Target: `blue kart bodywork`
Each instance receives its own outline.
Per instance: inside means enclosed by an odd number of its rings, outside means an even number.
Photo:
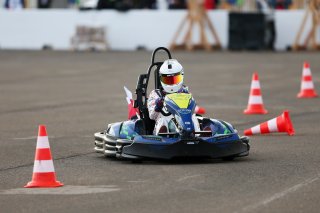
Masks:
[[[168,137],[152,135],[140,135],[142,128],[142,121],[138,119],[110,124],[108,128],[103,132],[99,132],[95,134],[95,141],[96,151],[104,154],[109,157],[116,157],[132,159],[150,158],[163,159],[171,159],[177,157],[196,157],[215,158],[232,159],[236,157],[248,156],[250,147],[248,137],[239,137],[237,132],[229,123],[219,120],[199,117],[204,124],[205,125],[210,127],[212,131],[212,136],[198,137],[191,140],[181,138],[179,134]]]

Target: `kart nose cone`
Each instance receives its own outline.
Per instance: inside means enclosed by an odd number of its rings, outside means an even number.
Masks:
[[[195,136],[193,132],[193,131],[182,130],[181,137],[183,139],[190,139],[195,138]]]

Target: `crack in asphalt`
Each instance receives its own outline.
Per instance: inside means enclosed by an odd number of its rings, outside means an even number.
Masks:
[[[271,196],[253,204],[242,208],[240,211],[236,211],[233,213],[250,212],[255,211],[260,208],[262,207],[266,207],[266,206],[274,201],[281,199],[286,196],[290,194],[294,193],[302,188],[311,184],[319,180],[320,178],[320,174],[318,174],[318,175],[312,178],[307,179],[302,182],[299,183],[274,194]]]
[[[67,159],[78,157],[84,156],[95,153],[94,151],[90,151],[92,152],[82,153],[76,154],[62,157],[58,158],[55,158],[54,161],[57,161]],[[27,163],[29,164],[25,164],[17,166],[12,167],[2,168],[1,167],[0,172],[16,169],[32,166],[35,164],[33,163]]]

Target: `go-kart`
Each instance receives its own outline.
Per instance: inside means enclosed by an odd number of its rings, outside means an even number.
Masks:
[[[134,106],[137,110],[137,115],[128,120],[109,124],[105,130],[94,134],[95,142],[95,151],[103,154],[107,157],[112,157],[136,160],[141,160],[149,158],[156,159],[171,159],[179,157],[188,157],[219,158],[226,160],[231,160],[237,157],[248,156],[250,147],[249,144],[249,138],[244,136],[240,137],[236,129],[230,123],[221,120],[204,117],[197,115],[196,116],[200,126],[200,131],[195,131],[192,116],[196,107],[196,103],[191,94],[182,93],[168,94],[164,99],[164,106],[161,112],[164,116],[171,116],[172,123],[169,122],[169,127],[172,131],[165,133],[153,134],[155,125],[155,122],[149,118],[149,114],[147,106],[148,93],[147,92],[149,81],[152,72],[154,72],[154,81],[155,89],[161,89],[161,85],[159,75],[159,69],[164,62],[155,62],[155,56],[158,51],[163,50],[168,54],[168,59],[172,58],[169,50],[163,47],[159,47],[153,52],[151,64],[147,74],[142,74],[139,76],[136,88],[136,100],[134,100]]]

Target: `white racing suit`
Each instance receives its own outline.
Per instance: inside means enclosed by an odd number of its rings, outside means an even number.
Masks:
[[[160,90],[152,90],[149,96],[147,103],[149,114],[150,119],[155,120],[156,122],[155,127],[153,133],[154,135],[158,135],[159,131],[162,126],[165,126],[170,133],[173,132],[178,132],[178,128],[177,127],[172,120],[173,119],[173,115],[165,116],[155,110],[156,108],[156,100],[162,95],[163,99],[165,95],[166,95],[164,91],[160,92]],[[195,131],[200,131],[200,126],[195,114],[192,116],[192,120],[194,124]],[[187,87],[183,86],[177,93],[189,93]]]

